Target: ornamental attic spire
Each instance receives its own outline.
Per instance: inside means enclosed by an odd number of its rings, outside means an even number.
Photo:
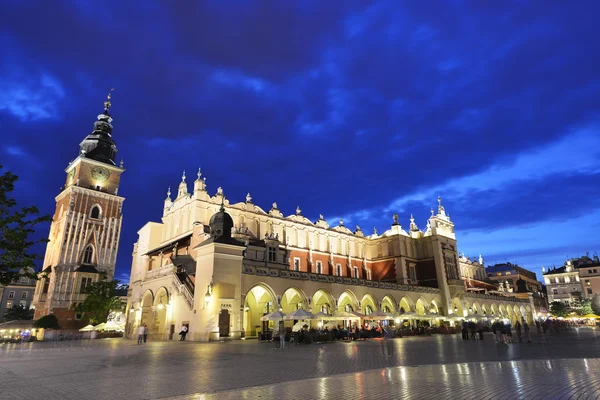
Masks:
[[[184,169],[182,176],[182,180],[180,184],[179,185],[177,198],[180,198],[184,196],[188,195],[188,190],[187,185],[185,181],[186,177],[185,171]]]

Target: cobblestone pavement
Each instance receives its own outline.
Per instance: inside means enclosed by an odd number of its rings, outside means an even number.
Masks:
[[[534,343],[495,344],[490,334],[484,341],[462,341],[459,335],[405,338],[390,340],[374,339],[362,342],[301,345],[276,350],[273,344],[244,341],[217,343],[159,342],[137,345],[134,341],[118,339],[81,342],[41,343],[18,345],[0,345],[0,399],[146,399],[169,398],[187,399],[238,398],[299,398],[378,398],[510,399],[515,398],[596,398],[600,391],[600,334],[597,330],[584,329],[571,333],[534,337]]]

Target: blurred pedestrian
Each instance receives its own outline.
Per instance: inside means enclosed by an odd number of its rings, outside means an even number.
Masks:
[[[143,338],[143,342],[144,344],[146,343],[149,331],[149,330],[146,324],[144,324]]]
[[[144,339],[144,334],[145,330],[144,326],[140,325],[138,329],[138,344],[142,344]]]
[[[530,328],[528,323],[523,318],[523,324],[525,335],[526,338],[528,343],[530,343],[532,342],[530,334]]]

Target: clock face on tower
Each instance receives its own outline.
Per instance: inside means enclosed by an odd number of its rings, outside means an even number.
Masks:
[[[100,167],[94,167],[91,172],[92,176],[92,178],[98,182],[102,183],[108,180],[110,173],[106,168]]]

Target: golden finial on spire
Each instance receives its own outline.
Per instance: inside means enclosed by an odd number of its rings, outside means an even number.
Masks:
[[[107,113],[111,106],[111,102],[110,100],[111,98],[111,94],[114,89],[115,88],[111,88],[107,96],[107,99],[104,103],[104,108]]]

